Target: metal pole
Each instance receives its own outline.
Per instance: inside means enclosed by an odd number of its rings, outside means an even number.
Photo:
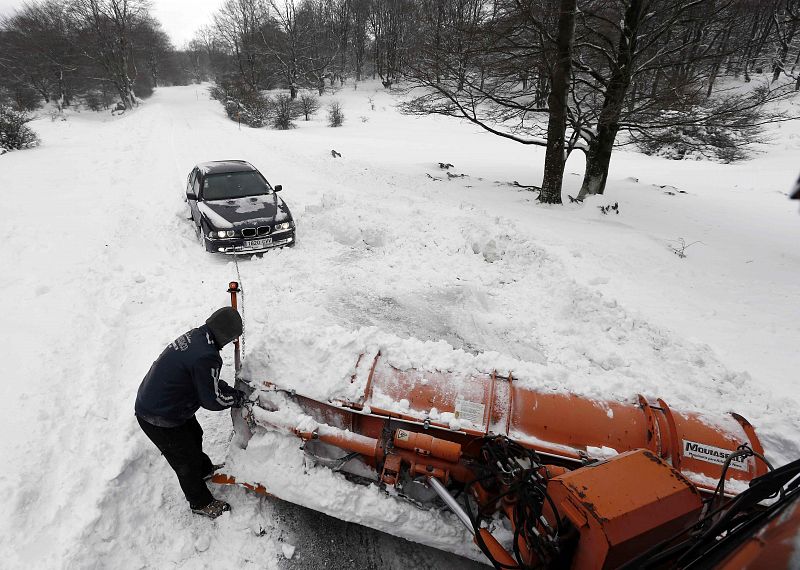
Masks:
[[[438,479],[431,477],[427,477],[427,482],[470,532],[473,536],[475,542],[494,563],[500,567],[513,569],[514,568],[521,568],[519,564],[486,528],[479,528],[479,537],[475,537],[475,530],[469,517],[463,509],[446,489]]]
[[[229,287],[228,292],[231,298],[231,305],[233,308],[238,310],[238,302],[237,295],[241,290],[237,281],[229,282]],[[237,337],[234,341],[234,352],[235,376],[238,378],[241,366],[240,339]]]
[[[466,528],[474,535],[474,527],[469,517],[462,507],[457,502],[453,496],[449,493],[439,480],[433,477],[427,477],[427,481],[430,486],[459,519]]]

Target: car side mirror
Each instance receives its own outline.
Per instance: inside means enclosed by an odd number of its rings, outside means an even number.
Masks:
[[[279,184],[274,187],[274,191],[277,192],[281,191],[282,189],[282,185]]]
[[[196,194],[188,192],[186,194],[187,199],[192,200],[197,200],[197,198]]]

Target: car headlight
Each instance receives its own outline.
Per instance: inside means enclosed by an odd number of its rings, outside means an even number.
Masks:
[[[228,230],[225,232],[220,232],[220,234],[224,233],[226,237],[234,237],[235,233],[235,231],[233,230]]]
[[[275,225],[275,230],[285,230],[290,228],[291,226],[291,222],[284,222]]]
[[[234,237],[236,231],[232,230],[221,230],[217,231],[210,231],[208,235],[211,238],[217,238]]]
[[[208,236],[208,237],[212,238],[216,238],[217,236],[217,232],[215,231],[209,231]]]

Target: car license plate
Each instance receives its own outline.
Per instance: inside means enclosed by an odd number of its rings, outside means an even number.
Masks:
[[[263,238],[265,239],[252,240],[244,242],[245,247],[251,248],[255,248],[264,247],[272,243],[272,238]]]

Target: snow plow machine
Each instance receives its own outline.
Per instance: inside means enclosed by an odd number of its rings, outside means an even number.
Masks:
[[[464,526],[488,562],[498,569],[566,568],[578,569],[643,568],[800,568],[800,460],[773,470],[753,426],[739,414],[716,418],[671,409],[665,400],[640,397],[633,403],[591,400],[566,393],[541,393],[519,384],[511,374],[486,373],[460,379],[456,390],[449,372],[394,369],[379,353],[358,355],[353,376],[342,382],[363,382],[364,389],[354,398],[319,401],[280,387],[265,379],[248,379],[252,402],[234,414],[234,427],[244,442],[259,429],[295,436],[308,458],[356,483],[376,485],[398,500],[407,500],[422,509],[449,509]],[[274,493],[257,481],[237,480],[235,474],[218,473],[212,480],[218,484],[238,484],[265,496]],[[238,284],[230,283],[232,305],[237,306]],[[238,340],[235,349],[237,370],[240,363]],[[296,413],[285,413],[288,404]]]

